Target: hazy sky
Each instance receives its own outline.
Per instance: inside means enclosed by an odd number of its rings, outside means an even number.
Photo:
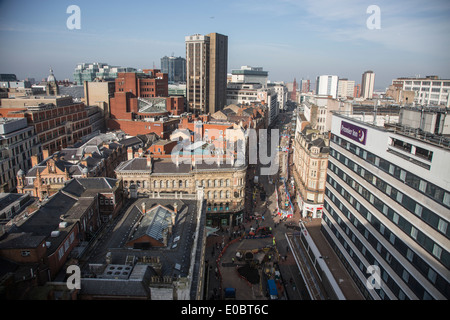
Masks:
[[[331,74],[361,82],[361,74],[368,69],[375,72],[375,88],[385,89],[396,76],[435,75],[450,79],[450,0],[369,1],[343,0],[218,0],[201,1],[193,0],[102,1],[96,0],[84,1],[46,0],[40,1],[0,0],[0,73],[14,73],[20,78],[33,77],[39,80],[47,76],[51,65],[57,79],[73,78],[73,70],[78,62],[103,62],[113,65],[139,68],[160,67],[160,58],[166,55],[185,56],[185,36],[195,34],[220,33],[228,36],[228,72],[243,65],[260,66],[269,72],[269,80],[290,82],[304,78],[315,82],[316,75]],[[66,13],[68,5],[79,5],[81,12],[81,30],[68,30],[66,23],[71,14]],[[371,4],[380,7],[380,29],[369,29],[366,23],[371,14],[366,11]]]

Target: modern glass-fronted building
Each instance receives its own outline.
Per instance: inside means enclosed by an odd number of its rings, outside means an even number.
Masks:
[[[105,63],[81,63],[77,65],[73,74],[74,82],[79,85],[83,85],[84,81],[92,82],[95,78],[106,80],[114,80],[117,76],[119,72],[134,72],[138,71],[134,68],[125,67],[111,66]]]
[[[186,82],[186,59],[179,57],[170,56],[170,57],[164,56],[166,57],[161,58],[161,73],[168,73],[168,82]]]
[[[322,226],[322,231],[365,297],[369,299],[415,299],[419,300],[434,299],[449,299],[450,235],[450,168],[447,163],[450,156],[450,140],[443,136],[437,137],[426,131],[405,126],[415,116],[422,117],[422,121],[434,115],[438,125],[447,124],[444,111],[401,110],[400,124],[381,127],[346,117],[337,113],[333,114]]]

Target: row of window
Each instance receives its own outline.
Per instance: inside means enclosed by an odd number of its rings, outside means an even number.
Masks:
[[[66,252],[68,251],[70,246],[74,241],[75,237],[74,232],[72,232],[69,237],[69,239],[65,240],[65,241],[61,246],[58,251],[58,260],[61,260]]]
[[[413,226],[410,222],[387,205],[377,197],[370,193],[369,191],[354,180],[346,175],[343,171],[336,167],[335,168],[335,173],[366,200],[370,203],[381,213],[386,216],[389,220],[395,224],[407,235],[416,241],[421,246],[430,253],[440,262],[446,267],[450,268],[450,255],[448,251],[444,249],[436,243],[427,235]],[[344,197],[344,194],[351,204],[354,205],[359,212],[363,206],[357,202],[355,198],[340,185],[329,176],[326,181],[333,181],[333,187],[340,189],[339,191]]]
[[[356,275],[355,271],[347,260],[344,255],[340,250],[339,246],[336,244],[326,228],[322,228],[322,231],[325,237],[335,252],[350,275],[356,285],[364,296],[366,300],[373,300],[373,298],[369,292],[366,282]],[[341,244],[345,243],[345,239],[341,237],[338,230],[336,229],[327,216],[323,216],[323,221],[325,221],[332,232],[341,243]],[[376,290],[381,299],[388,300],[390,299],[386,294],[382,288]],[[363,272],[365,272],[363,263],[359,261],[359,269]],[[356,255],[353,258],[353,260],[358,259]]]
[[[178,188],[176,187],[185,188],[189,188],[189,180],[154,180],[152,186],[152,187],[156,189],[163,188]],[[231,179],[210,179],[208,180],[197,180],[196,182],[197,186],[208,187],[212,188],[215,187],[231,187]],[[129,183],[130,186],[135,184],[139,187],[147,188],[147,180],[142,181],[136,180],[138,181],[131,180]],[[243,178],[238,179],[238,186],[243,184]],[[128,187],[128,181],[125,181],[125,186]]]
[[[332,134],[330,139],[334,142],[357,156],[361,158],[402,182],[419,192],[450,209],[450,193],[442,188],[431,183],[395,165],[386,160],[381,158],[370,152],[369,152],[342,138]]]
[[[353,224],[358,231],[388,264],[395,273],[400,276],[412,291],[421,299],[429,299],[432,297],[423,287],[404,267],[383,245],[343,204],[335,197],[335,204],[347,218],[349,222],[345,222],[330,205],[327,201],[324,206],[328,212],[323,215],[324,220],[328,222],[328,214],[335,220],[342,230],[337,232],[341,237],[344,232],[356,247],[361,254],[365,257],[369,265],[376,265],[380,267],[381,275],[384,282],[399,299],[403,298],[404,293],[396,282],[379,263],[376,258],[372,253],[375,251],[368,250],[365,245],[351,229],[346,223]],[[343,245],[356,264],[363,268],[364,264],[342,237]],[[391,232],[389,236],[391,242],[395,242],[395,235]]]
[[[378,219],[364,206],[354,198],[339,184],[329,175],[327,178],[327,182],[351,204],[366,221],[380,233],[384,238],[390,242],[401,255],[408,259],[411,263],[422,275],[430,280],[443,295],[450,296],[450,286],[447,280],[441,276],[424,260],[418,255],[413,252],[400,237],[398,237]],[[364,227],[363,223],[359,223],[346,207],[340,202],[327,185],[326,194],[331,201],[341,210],[362,234],[363,234],[367,240],[369,236],[368,230]],[[397,221],[396,223],[400,228],[404,228],[406,223],[403,218],[399,222],[399,216],[391,209],[384,204],[384,214],[392,221]],[[325,201],[325,208],[327,204],[327,201]],[[434,254],[438,254],[437,250]],[[376,244],[372,246],[377,246],[377,242]]]
[[[386,182],[360,166],[342,154],[333,149],[332,149],[330,153],[332,157],[336,159],[347,167],[352,170],[371,184],[395,201],[401,205],[410,212],[414,214],[429,225],[435,230],[439,232],[448,238],[450,238],[450,228],[448,228],[448,222],[432,211],[418,203],[412,198],[396,189]],[[363,189],[359,193],[370,193],[365,188],[359,187]],[[366,198],[368,195],[362,195]]]

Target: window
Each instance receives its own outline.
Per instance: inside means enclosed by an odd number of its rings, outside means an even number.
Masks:
[[[399,219],[399,215],[396,213],[394,213],[393,216],[393,222],[396,224],[398,224]]]
[[[429,268],[427,278],[428,276],[428,278],[434,285],[436,282],[437,274],[433,269]]]
[[[445,221],[441,219],[439,219],[438,228],[438,230],[445,234],[447,231],[448,223]]]
[[[434,243],[432,252],[435,257],[439,259],[441,258],[442,250],[442,248],[436,244],[435,245]]]
[[[417,238],[418,230],[413,226],[411,226],[411,230],[410,233],[411,237],[417,240]]]
[[[389,241],[393,244],[395,243],[395,238],[396,238],[394,234],[392,233],[391,233]]]

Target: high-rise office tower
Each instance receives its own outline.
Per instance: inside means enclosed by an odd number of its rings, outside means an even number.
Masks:
[[[368,299],[399,299],[424,300],[429,299],[446,300],[450,298],[449,284],[450,250],[450,230],[448,226],[450,217],[450,170],[448,164],[450,153],[450,140],[444,136],[449,130],[443,124],[448,116],[440,109],[403,108],[400,114],[400,123],[395,125],[375,126],[372,121],[364,122],[337,113],[333,113],[330,141],[330,146],[322,223],[322,231],[363,294]],[[426,121],[426,119],[442,119],[442,121]],[[440,136],[431,133],[442,132]]]
[[[186,82],[186,59],[179,57],[170,56],[170,57],[166,56],[161,59],[161,73],[167,73],[169,82]]]
[[[316,86],[316,94],[321,95],[330,95],[335,99],[337,98],[338,80],[338,76],[334,75],[322,75],[317,77]]]
[[[338,97],[344,97],[342,98],[350,97],[354,97],[354,91],[355,81],[350,80],[343,78],[338,80]]]
[[[211,33],[207,35],[194,35],[185,37],[186,47],[186,95],[188,104],[188,111],[195,114],[212,113],[222,109],[226,105],[227,91],[227,69],[228,47],[228,37],[217,33]]]
[[[374,86],[375,76],[374,72],[369,70],[370,71],[365,71],[362,76],[361,91],[361,96],[365,99],[372,99],[373,95]]]

